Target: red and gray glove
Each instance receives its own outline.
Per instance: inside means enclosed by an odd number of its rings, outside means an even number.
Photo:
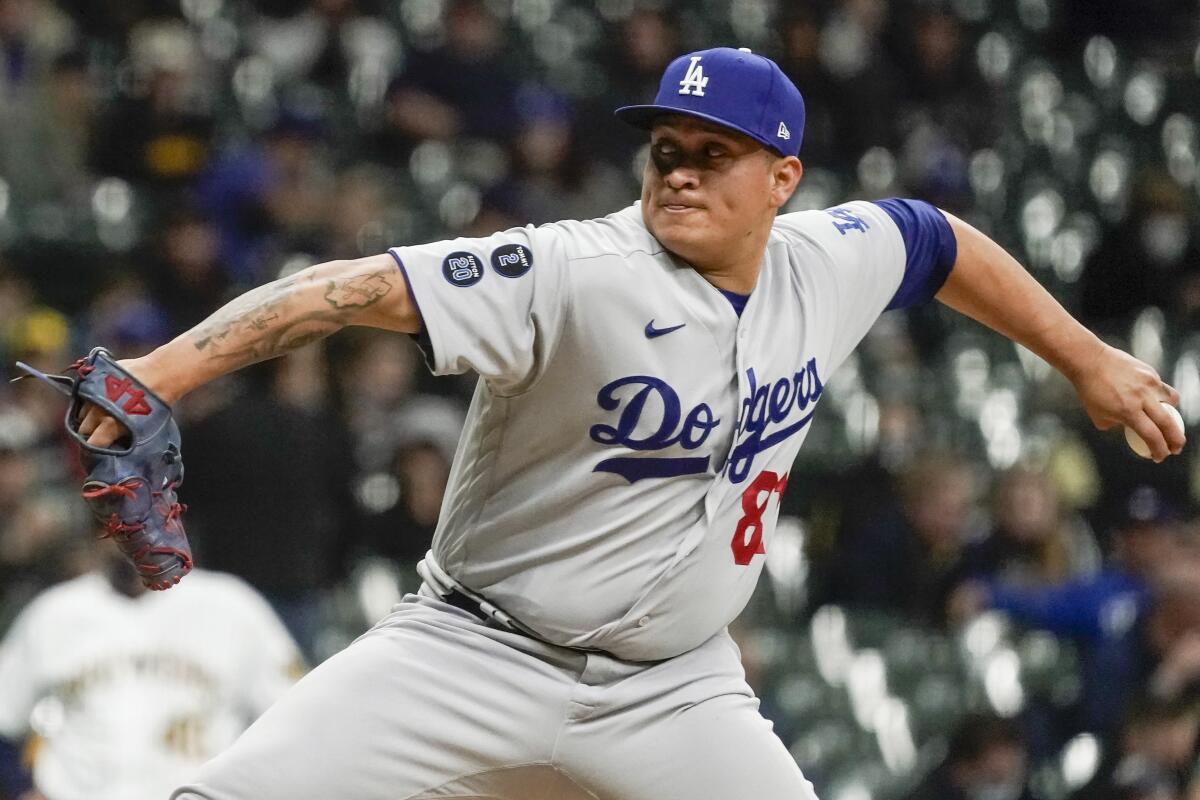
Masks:
[[[112,538],[137,570],[145,587],[158,590],[170,588],[192,569],[191,551],[180,517],[186,507],[177,502],[176,491],[183,478],[179,431],[168,405],[117,363],[108,351],[99,346],[67,369],[75,375],[48,375],[18,361],[16,365],[30,376],[38,378],[71,398],[65,419],[66,431],[81,444],[83,467],[89,472],[81,493],[104,531],[101,538]],[[104,449],[90,444],[78,431],[85,403],[91,403],[115,419],[128,433],[124,440]]]

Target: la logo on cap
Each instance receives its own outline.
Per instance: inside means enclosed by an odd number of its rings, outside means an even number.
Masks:
[[[702,56],[692,56],[685,77],[680,82],[679,94],[684,95],[704,96],[704,90],[710,79],[703,74],[703,69],[700,63]]]

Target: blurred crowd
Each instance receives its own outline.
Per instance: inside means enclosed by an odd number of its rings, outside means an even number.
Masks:
[[[919,196],[969,220],[1013,251],[1061,301],[1106,338],[1155,366],[1181,393],[1189,431],[1200,421],[1200,133],[1200,15],[1192,0],[712,0],[703,3],[549,0],[0,0],[0,379],[18,358],[54,373],[95,343],[135,357],[193,325],[238,291],[325,260],[377,253],[389,246],[613,212],[636,199],[645,139],[611,117],[614,106],[651,98],[665,64],[685,50],[721,44],[750,47],[777,60],[806,96],[805,178],[787,211],[830,206],[851,198]],[[1200,685],[1200,462],[1194,446],[1159,467],[1135,458],[1116,434],[1095,432],[1047,364],[937,307],[887,315],[836,377],[789,483],[782,528],[762,592],[740,623],[749,674],[786,741],[830,800],[868,800],[875,795],[1012,800],[1022,797],[1196,800]],[[412,567],[429,546],[473,379],[432,380],[406,337],[353,329],[310,348],[209,385],[181,403],[189,529],[199,565],[240,575],[268,598],[312,662],[332,654],[417,582]],[[804,746],[811,721],[772,693],[805,665],[784,656],[782,678],[769,654],[799,637],[819,662],[875,615],[892,620],[889,636],[920,630],[947,642],[996,630],[997,642],[1040,631],[1075,658],[1068,690],[1007,705],[989,684],[958,702],[945,725],[913,734],[914,759],[874,752],[845,780]],[[0,633],[37,591],[96,566],[76,460],[62,430],[63,407],[38,384],[0,384]],[[867,762],[886,766],[886,780],[866,781]],[[848,637],[828,639],[833,619],[848,627]]]

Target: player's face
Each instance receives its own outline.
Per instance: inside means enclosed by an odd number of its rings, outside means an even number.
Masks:
[[[702,271],[719,268],[728,263],[752,261],[756,267],[777,209],[789,198],[801,175],[800,161],[793,157],[780,157],[747,137],[719,126],[681,115],[668,115],[657,120],[651,132],[650,156],[644,172],[642,194],[643,217],[651,233],[667,248]]]

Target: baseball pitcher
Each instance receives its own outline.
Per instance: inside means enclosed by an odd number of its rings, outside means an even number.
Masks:
[[[325,263],[255,289],[149,356],[112,365],[134,383],[114,383],[169,404],[219,375],[302,346],[352,324],[417,335],[433,373],[481,375],[451,475],[433,548],[419,568],[425,584],[369,632],[309,675],[173,797],[183,800],[414,800],[418,798],[768,800],[811,797],[813,790],[759,711],[726,628],[747,602],[771,548],[780,497],[830,378],[883,311],[937,299],[1034,351],[1069,378],[1097,426],[1130,425],[1162,460],[1185,444],[1159,402],[1179,400],[1152,368],[1106,345],[1080,325],[1002,249],[970,226],[921,201],[896,199],[779,215],[803,175],[799,151],[806,118],[801,94],[772,61],[745,50],[718,48],[683,55],[666,69],[654,104],[618,109],[618,117],[649,132],[650,153],[638,202],[603,219],[513,229],[487,237],[399,247],[374,257]],[[107,448],[124,434],[110,407],[84,403],[78,431],[93,447]]]

